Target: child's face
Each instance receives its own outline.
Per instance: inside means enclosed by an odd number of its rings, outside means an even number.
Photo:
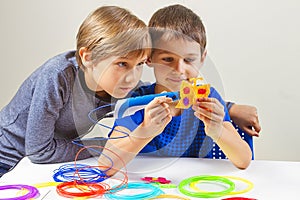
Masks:
[[[93,66],[91,74],[89,77],[91,77],[93,86],[94,84],[95,91],[104,91],[110,95],[116,98],[123,98],[136,86],[140,79],[142,74],[143,67],[147,59],[147,55],[139,58],[133,56],[121,57],[116,57],[112,56],[104,60],[102,60]]]
[[[165,87],[171,91],[176,91],[180,90],[181,81],[185,79],[193,78],[198,76],[200,67],[201,67],[204,58],[201,57],[201,53],[200,46],[197,42],[193,42],[182,39],[174,39],[166,41],[159,40],[161,41],[155,43],[155,49],[152,54],[151,61],[151,66],[153,66],[156,79],[156,83],[161,85]]]

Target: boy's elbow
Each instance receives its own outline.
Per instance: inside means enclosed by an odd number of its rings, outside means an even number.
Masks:
[[[236,166],[237,168],[243,170],[247,169],[250,164],[251,160],[247,162],[240,163],[237,165]]]
[[[242,170],[244,170],[248,168],[251,162],[252,158],[252,152],[249,146],[247,145],[249,144],[245,144],[246,148],[247,146],[247,152],[246,150],[243,154],[239,155],[241,156],[240,159],[239,158],[236,164],[236,167]]]
[[[39,156],[37,155],[29,155],[31,156],[27,156],[30,161],[35,164],[42,164],[46,162]]]
[[[251,162],[252,158],[253,157],[248,156],[250,157],[247,157],[247,158],[240,161],[236,163],[235,162],[235,166],[239,169],[244,170],[248,168]]]

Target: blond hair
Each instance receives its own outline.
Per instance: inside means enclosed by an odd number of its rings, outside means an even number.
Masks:
[[[90,13],[81,25],[77,34],[77,46],[76,59],[80,67],[84,67],[78,52],[80,48],[84,47],[92,53],[92,60],[96,62],[111,56],[122,56],[133,55],[139,57],[145,55],[149,55],[151,50],[151,39],[146,24],[141,20],[127,10],[116,6],[103,6]]]
[[[148,24],[149,29],[150,27],[150,32],[152,39],[153,44],[160,39],[183,38],[191,41],[191,40],[195,41],[200,44],[201,54],[203,53],[206,48],[206,33],[205,28],[200,17],[191,10],[181,5],[177,4],[162,8],[155,12],[152,16]]]

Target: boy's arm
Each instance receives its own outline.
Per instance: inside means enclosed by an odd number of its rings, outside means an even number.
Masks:
[[[172,102],[172,98],[162,97],[157,97],[146,106],[145,109],[144,119],[142,123],[135,129],[132,132],[127,128],[123,126],[118,126],[114,128],[114,130],[110,136],[111,140],[108,140],[98,160],[99,166],[106,166],[102,168],[105,170],[111,167],[113,167],[106,172],[109,176],[113,175],[126,165],[129,162],[142,150],[144,146],[150,142],[153,138],[162,132],[166,125],[170,122],[172,118],[169,107],[168,103]],[[124,138],[124,132],[129,134]]]
[[[197,100],[197,102],[192,106],[195,111],[195,116],[204,122],[205,126],[205,133],[210,137],[217,143],[224,153],[233,164],[237,167],[241,169],[247,168],[252,158],[252,153],[250,148],[248,144],[241,138],[236,130],[233,126],[229,121],[223,121],[225,116],[224,107],[217,98],[202,98]]]
[[[103,170],[113,167],[105,173],[109,176],[113,175],[123,168],[129,162],[136,157],[136,155],[156,136],[147,138],[143,137],[136,137],[133,135],[142,135],[145,133],[151,131],[146,128],[139,126],[131,133],[126,127],[117,126],[119,127],[115,127],[115,131],[111,134],[110,138],[119,138],[117,139],[112,139],[108,140],[98,160],[99,166],[104,166]],[[125,137],[123,133],[118,131],[129,133],[129,136]]]
[[[220,147],[228,159],[238,168],[242,169],[246,169],[250,163],[250,162],[252,158],[252,153],[250,148],[248,144],[243,140],[242,139],[236,130],[230,122],[225,121],[223,124],[219,137],[215,140],[216,144]]]

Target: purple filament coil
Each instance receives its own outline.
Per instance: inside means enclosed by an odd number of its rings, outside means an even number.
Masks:
[[[15,189],[20,190],[24,189],[28,190],[28,193],[24,194],[26,195],[16,197],[8,198],[0,198],[0,200],[26,200],[28,199],[37,197],[39,194],[39,192],[37,188],[32,186],[20,184],[17,184],[13,185],[8,185],[0,186],[0,190],[6,190]]]

